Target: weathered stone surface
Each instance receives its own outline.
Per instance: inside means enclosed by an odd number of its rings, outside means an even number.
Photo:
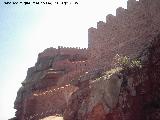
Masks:
[[[101,24],[101,26],[96,28],[92,28],[88,30],[88,48],[90,55],[90,59],[91,69],[100,68],[111,68],[111,64],[112,60],[115,55],[116,54],[120,54],[129,56],[132,58],[134,58],[138,56],[143,48],[152,40],[157,36],[160,31],[159,26],[160,28],[160,14],[158,14],[158,10],[160,13],[160,1],[156,0],[142,0],[138,1],[134,0],[129,0],[127,9],[123,10],[121,9],[117,9],[117,16],[109,15],[108,15],[106,19],[107,19],[105,24]]]
[[[87,60],[86,49],[66,48],[60,48],[56,49],[54,48],[50,48],[43,51],[43,52],[39,54],[37,62],[34,67],[29,68],[27,74],[26,79],[22,82],[22,86],[19,90],[17,94],[17,98],[16,98],[14,106],[16,110],[17,108],[16,117],[19,120],[37,120],[39,119],[50,115],[63,114],[64,111],[66,106],[68,105],[68,101],[72,93],[77,89],[75,86],[71,86],[69,82],[70,82],[71,78],[74,78],[80,76],[80,74],[85,73],[86,69],[86,64]]]
[[[146,48],[145,52],[147,51],[148,54],[141,54],[140,58],[147,57],[144,61],[145,62],[141,61],[144,67],[137,69],[132,69],[129,73],[126,71],[125,79],[123,75],[125,72],[118,71],[108,77],[104,74],[100,77],[93,80],[89,80],[89,84],[82,88],[78,90],[72,95],[64,117],[65,120],[136,120],[160,120],[160,96],[159,92],[160,82],[159,80],[160,76],[160,63],[159,65],[160,56],[159,52],[160,48],[160,37],[159,35],[150,43],[151,47]],[[84,114],[79,115],[83,110]]]
[[[103,21],[97,23],[97,28],[89,28],[89,38],[88,40],[89,44],[88,49],[70,48],[63,47],[53,48],[48,48],[38,55],[37,63],[32,67],[28,69],[26,79],[22,82],[22,86],[18,91],[14,106],[17,110],[15,119],[20,120],[38,120],[49,116],[53,116],[58,114],[63,116],[65,120],[160,120],[160,79],[160,34],[160,0],[129,0],[127,4],[127,9],[119,8],[116,11],[116,16],[110,15],[106,16],[106,23],[102,22]],[[117,53],[123,56],[127,55],[132,59],[139,59],[142,65],[142,68],[133,68],[129,70],[115,69],[111,69],[112,67],[113,58]]]

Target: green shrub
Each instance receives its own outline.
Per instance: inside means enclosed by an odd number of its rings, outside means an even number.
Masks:
[[[141,68],[142,66],[141,62],[139,61],[141,60],[134,59],[136,60],[131,60],[130,57],[126,56],[121,56],[123,55],[116,54],[116,55],[113,59],[114,68],[120,67],[121,68],[124,70],[129,69],[137,68]]]

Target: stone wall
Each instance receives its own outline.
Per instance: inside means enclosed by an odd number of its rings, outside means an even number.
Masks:
[[[156,14],[160,12],[160,1],[158,0],[142,0],[138,1],[134,0],[129,0],[127,5],[127,9],[119,8],[117,8],[116,12],[116,16],[110,15],[109,14],[106,18],[106,23],[105,23],[101,21],[97,23],[97,28],[90,28],[88,31],[88,41],[89,41],[88,45],[89,47],[90,61],[93,68],[102,67],[109,68],[112,61],[112,58],[117,54],[127,55],[131,57],[131,58],[135,57],[139,54],[139,50],[143,49],[148,42],[152,40],[158,34],[160,25],[160,14]]]
[[[85,48],[81,48],[75,47],[77,48],[72,47],[68,47],[58,46],[57,50],[56,48],[51,48],[53,47],[45,49],[43,52],[38,55],[39,58],[49,56],[64,55],[74,55],[79,54],[77,55],[87,57],[88,53],[87,54],[87,49]]]
[[[70,61],[67,59],[65,60],[63,60],[55,62],[52,64],[52,67],[57,70],[61,70],[66,69],[68,71],[75,71],[83,69],[86,69],[88,64],[87,61],[73,61],[75,62]]]
[[[146,49],[142,50],[142,54],[140,55],[138,59],[141,60],[142,67],[133,67],[129,69],[123,69],[119,70],[113,69],[106,71],[100,76],[95,78],[91,78],[87,80],[77,80],[82,85],[77,91],[73,93],[69,101],[69,106],[64,114],[64,120],[160,120],[160,80],[160,40],[160,35],[158,35],[149,45]]]

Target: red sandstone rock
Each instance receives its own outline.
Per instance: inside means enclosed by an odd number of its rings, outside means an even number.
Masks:
[[[98,104],[95,106],[94,107],[91,112],[89,116],[88,115],[88,120],[106,120],[106,112],[105,112],[102,104]]]
[[[86,69],[87,51],[86,49],[66,48],[60,48],[56,49],[54,48],[50,48],[43,51],[45,52],[40,53],[37,62],[34,67],[29,68],[28,70],[26,79],[22,83],[23,86],[19,89],[15,103],[15,108],[17,109],[16,116],[18,120],[37,120],[44,117],[51,115],[59,114],[63,114],[64,111],[68,103],[68,101],[71,95],[77,88],[76,86],[71,86],[69,82],[74,78],[79,77],[80,75],[85,73]]]

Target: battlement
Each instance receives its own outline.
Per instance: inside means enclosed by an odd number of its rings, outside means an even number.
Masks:
[[[76,48],[72,47],[59,47],[58,50],[60,55],[72,55],[70,56],[78,54],[86,56],[87,54],[87,48],[83,48],[77,47]]]
[[[74,47],[68,47],[62,46],[58,46],[58,49],[70,49],[83,50],[87,50],[87,48]]]
[[[112,22],[115,18],[115,16],[111,14],[108,14],[106,17],[106,23]]]
[[[58,48],[53,48],[53,47],[45,49],[43,52],[38,55],[39,58],[44,57],[51,57],[59,55],[74,55],[78,54],[86,56],[87,54],[87,48],[74,47],[70,47],[58,46]]]
[[[97,22],[97,28],[89,28],[88,31],[88,42],[90,64],[91,62],[93,68],[94,64],[95,66],[96,67],[100,65],[105,66],[104,62],[108,61],[109,62],[114,57],[115,53],[119,53],[120,54],[136,56],[138,53],[138,49],[142,48],[146,41],[150,39],[150,40],[158,34],[160,25],[160,14],[156,14],[160,12],[159,5],[160,7],[160,1],[158,0],[138,0],[140,1],[132,0],[128,0],[127,5],[127,9],[120,7],[116,9],[116,16],[110,14],[106,16],[106,23],[102,21]],[[144,37],[149,35],[153,37],[149,37],[151,38],[146,37]]]
[[[127,9],[130,10],[134,9],[136,4],[139,2],[135,0],[128,0],[127,3]]]
[[[103,29],[104,28],[106,23],[102,21],[98,21],[100,22],[97,22],[97,29]]]
[[[97,29],[93,27],[92,27],[87,30],[89,31],[87,32],[92,33],[96,32]]]
[[[125,9],[121,7],[117,8],[116,11],[116,16],[112,15],[113,14],[108,14],[106,17],[106,23],[102,21],[97,22],[97,29],[92,27],[88,29],[89,34],[92,33],[96,32],[98,29],[106,27],[106,24],[110,24],[114,23],[116,19],[117,19],[122,15],[127,14],[131,14],[127,11],[130,10],[133,8],[137,9],[135,7],[138,3],[139,5],[139,1],[133,0],[128,0],[127,5],[127,9]]]
[[[124,14],[126,11],[127,10],[121,7],[120,7],[116,9],[116,16],[120,16]]]

